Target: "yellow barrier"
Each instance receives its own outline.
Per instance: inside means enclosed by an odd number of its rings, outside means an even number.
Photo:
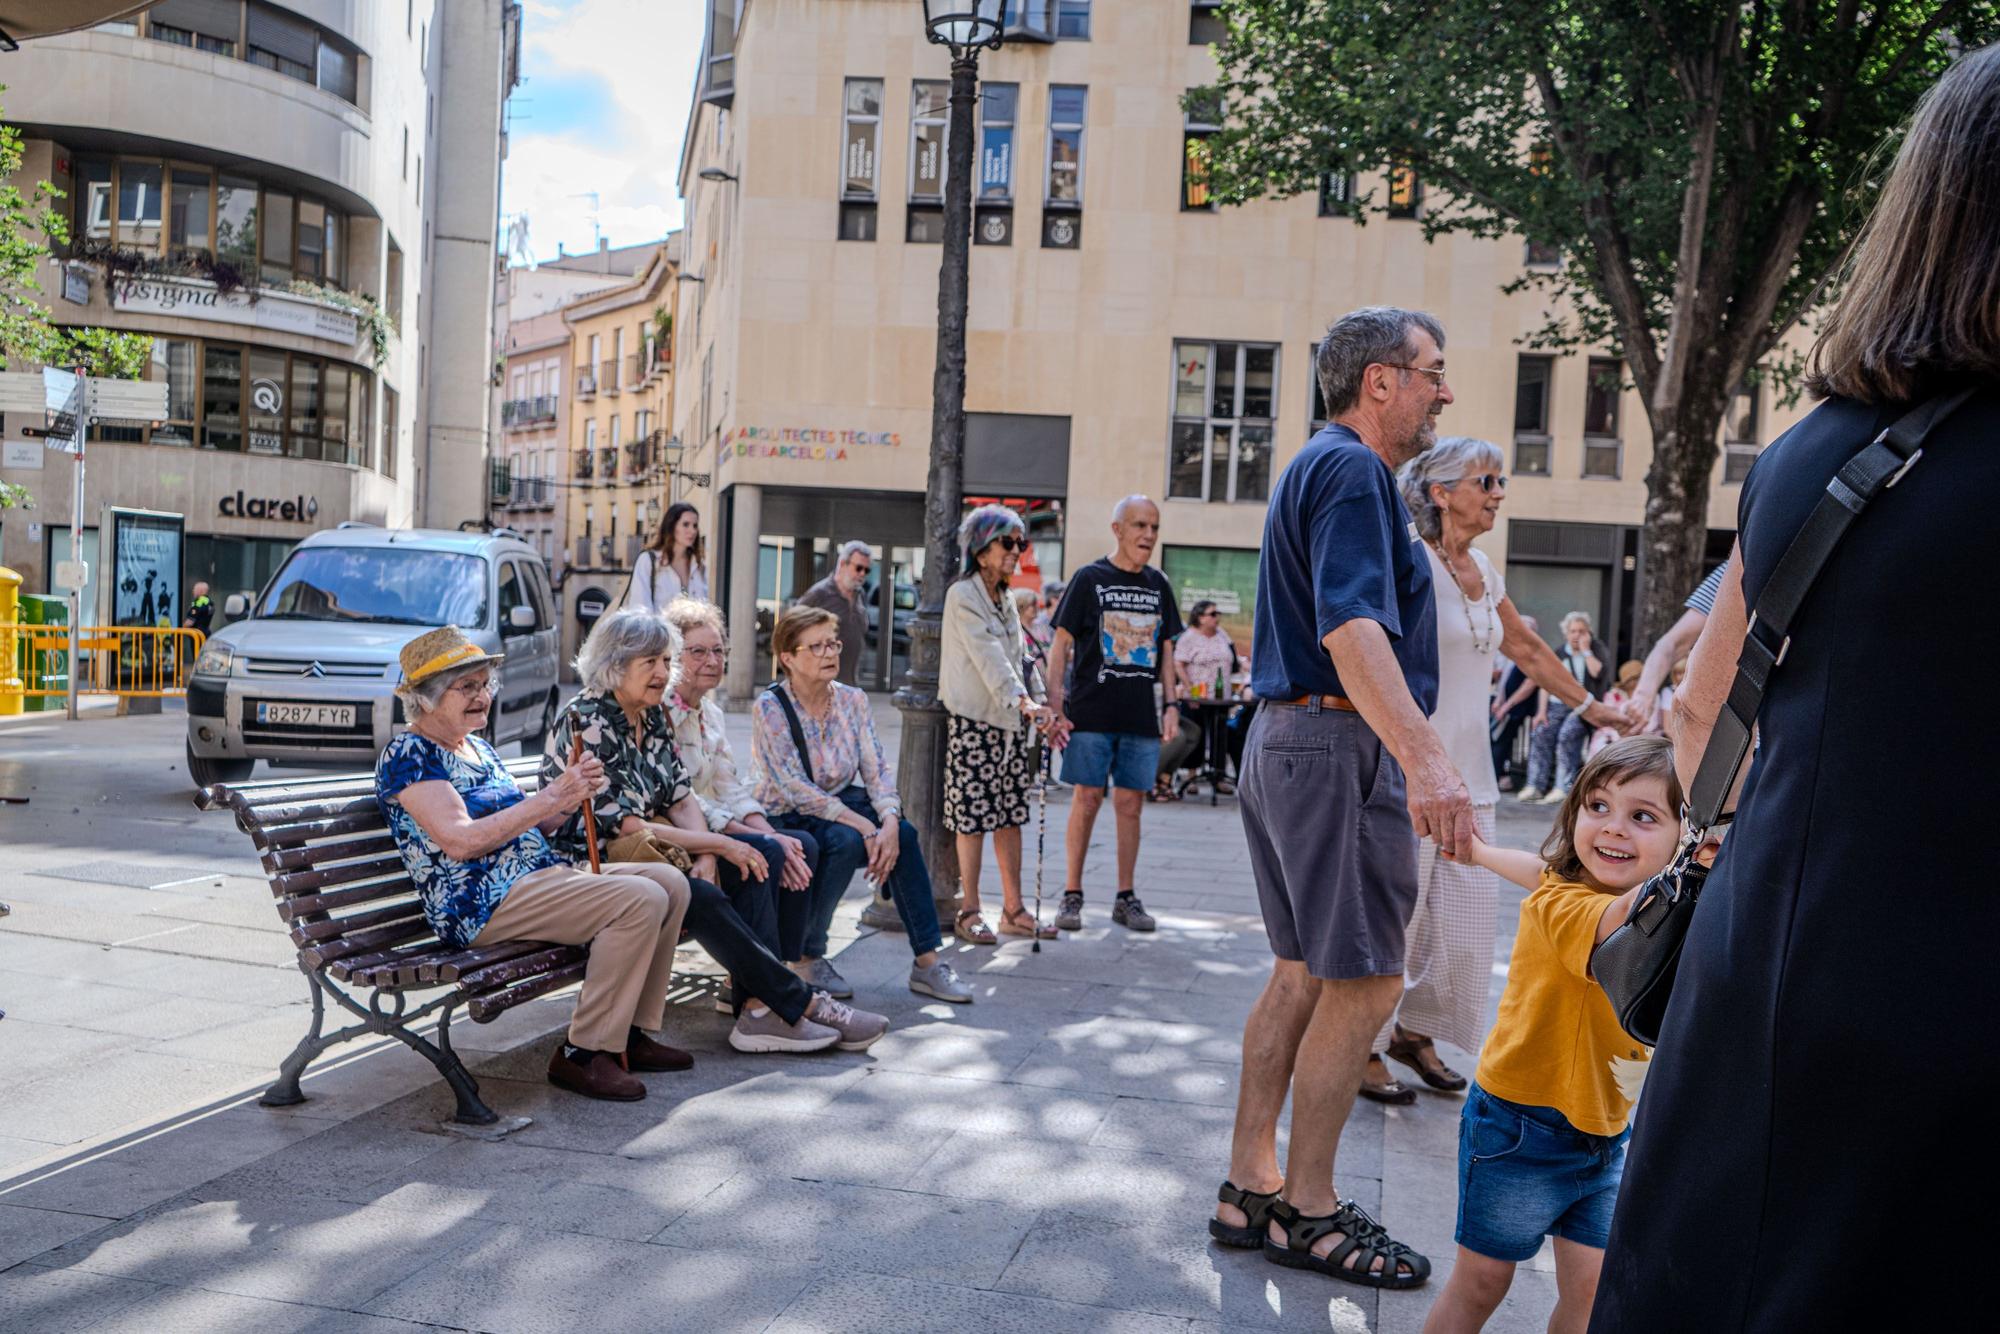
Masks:
[[[206,637],[198,630],[177,628],[81,626],[77,645],[80,669],[77,681],[78,693],[156,698],[182,696]],[[70,650],[69,627],[62,625],[31,625],[0,622],[0,645],[22,644],[31,663],[37,653],[62,654]],[[62,697],[67,693],[62,687],[36,688],[19,679],[10,681],[0,672],[0,701],[30,697]],[[11,711],[0,703],[0,714]]]

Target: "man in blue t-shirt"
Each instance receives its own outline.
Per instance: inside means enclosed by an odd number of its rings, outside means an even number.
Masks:
[[[1270,498],[1260,559],[1251,686],[1261,703],[1247,741],[1238,792],[1262,913],[1275,960],[1272,976],[1248,1019],[1232,1159],[1210,1232],[1228,1245],[1258,1246],[1284,1264],[1371,1286],[1411,1287],[1429,1276],[1430,1263],[1337,1194],[1332,1173],[1338,1142],[1376,1036],[1403,992],[1404,935],[1417,900],[1417,836],[1430,836],[1447,855],[1468,851],[1476,830],[1468,789],[1428,719],[1438,691],[1436,627],[1429,563],[1397,489],[1394,470],[1435,444],[1435,418],[1453,399],[1445,380],[1443,328],[1428,314],[1371,306],[1336,320],[1316,350],[1316,371],[1332,420],[1286,467]],[[1274,1136],[1289,1091],[1293,1112],[1288,1163],[1280,1171]]]

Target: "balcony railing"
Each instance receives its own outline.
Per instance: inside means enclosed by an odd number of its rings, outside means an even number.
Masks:
[[[640,353],[627,354],[624,360],[622,385],[627,388],[637,388],[641,384],[645,369],[645,359]]]
[[[576,384],[576,392],[579,398],[593,397],[598,391],[598,384],[596,375],[590,369],[583,369],[578,372]]]
[[[507,503],[512,508],[543,509],[552,508],[555,489],[551,479],[518,476],[511,479],[511,487]]]
[[[619,463],[619,448],[607,446],[600,449],[598,464],[598,479],[601,483],[610,484],[617,480]]]
[[[573,450],[573,480],[585,481],[592,480],[594,473],[594,452],[589,449]]]
[[[511,501],[513,479],[510,466],[507,462],[495,460],[489,463],[489,492],[490,504],[494,506],[508,505]]]
[[[502,408],[503,426],[510,429],[552,423],[557,417],[557,397],[549,395],[503,401]]]
[[[617,393],[621,386],[618,376],[619,370],[618,358],[607,358],[600,362],[598,370],[598,383],[605,393]]]

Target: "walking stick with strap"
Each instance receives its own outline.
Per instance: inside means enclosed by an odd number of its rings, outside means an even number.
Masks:
[[[587,793],[581,813],[585,832],[589,866],[594,876],[602,873],[593,806],[595,791]],[[569,762],[572,767],[579,763],[583,753],[583,740],[580,734],[573,738]]]

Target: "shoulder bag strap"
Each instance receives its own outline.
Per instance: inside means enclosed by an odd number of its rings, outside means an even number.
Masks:
[[[1921,458],[1925,438],[1976,391],[1971,389],[1926,401],[1889,426],[1841,467],[1774,569],[1751,613],[1733,684],[1716,721],[1689,794],[1689,820],[1695,831],[1703,831],[1716,824],[1748,750],[1764,692],[1790,645],[1789,628],[1811,588],[1849,526],[1881,493],[1894,486]]]
[[[807,740],[798,714],[789,696],[780,685],[774,683],[767,688],[767,693],[774,697],[784,712],[805,773],[809,780],[817,785]]]

